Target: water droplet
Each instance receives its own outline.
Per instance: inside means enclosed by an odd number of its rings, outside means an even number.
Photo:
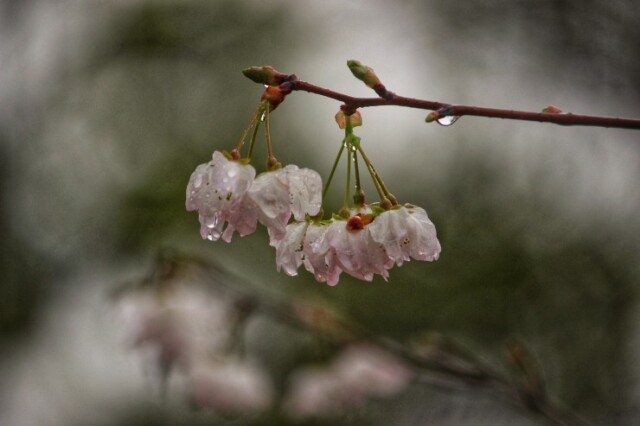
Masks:
[[[263,122],[265,121],[266,114],[263,112],[260,117],[260,121]]]
[[[450,126],[456,122],[459,118],[459,116],[446,116],[435,119],[437,123],[443,126]]]
[[[215,228],[218,223],[218,217],[216,216],[208,216],[205,221],[205,226],[206,224],[207,228],[211,229]],[[211,234],[212,230],[208,233]]]

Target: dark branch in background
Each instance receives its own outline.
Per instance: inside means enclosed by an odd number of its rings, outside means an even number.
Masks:
[[[570,126],[588,126],[633,129],[640,130],[640,119],[585,115],[570,113],[565,113],[556,107],[550,106],[544,108],[542,112],[533,112],[451,104],[401,96],[387,90],[371,68],[363,65],[356,61],[348,61],[348,65],[354,76],[362,81],[369,87],[375,91],[378,97],[367,98],[355,97],[328,89],[300,80],[293,74],[288,75],[280,73],[272,67],[268,66],[247,68],[243,71],[244,75],[256,82],[268,85],[271,91],[276,87],[285,96],[294,91],[303,91],[333,99],[344,103],[343,110],[349,115],[359,108],[381,106],[398,106],[432,111],[426,118],[427,122],[437,121],[446,117],[472,116],[541,122]],[[276,104],[271,104],[273,110],[284,98]]]
[[[296,298],[281,299],[265,295],[251,284],[222,269],[217,263],[198,257],[174,252],[162,252],[158,257],[148,278],[141,282],[142,286],[155,285],[161,287],[164,281],[197,274],[202,282],[232,298],[241,317],[248,318],[254,313],[260,313],[301,331],[311,333],[338,348],[353,342],[366,342],[383,348],[402,359],[424,378],[460,384],[470,388],[482,388],[505,402],[543,418],[555,425],[568,426],[588,426],[589,424],[572,411],[563,407],[549,397],[543,385],[541,375],[529,366],[532,355],[519,343],[508,345],[507,359],[514,370],[514,374],[506,374],[488,365],[477,356],[448,339],[437,339],[423,347],[416,349],[390,338],[376,335],[332,309],[329,305]]]

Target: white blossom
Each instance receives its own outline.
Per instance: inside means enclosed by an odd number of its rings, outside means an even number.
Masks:
[[[327,243],[335,253],[338,264],[343,271],[354,277],[362,280],[371,281],[374,275],[379,273],[385,280],[388,276],[387,269],[392,266],[383,247],[372,240],[368,229],[370,225],[364,224],[362,218],[354,214],[348,221],[334,221],[327,231],[326,238]]]
[[[335,250],[328,243],[326,237],[328,230],[331,225],[322,223],[311,223],[308,227],[303,241],[304,265],[309,272],[313,273],[317,281],[326,283],[333,286],[337,284],[342,271],[338,264]]]
[[[317,281],[333,285],[337,284],[340,274],[344,272],[358,279],[370,281],[378,274],[386,280],[389,275],[389,269],[411,259],[432,261],[437,259],[441,250],[434,226],[422,208],[409,205],[395,207],[387,211],[377,212],[366,206],[351,210],[349,218],[345,219],[336,218],[320,222],[294,222],[286,226],[284,236],[272,244],[276,249],[276,263],[278,271],[282,269],[289,275],[297,275],[298,268],[303,264],[308,271],[314,274]]]
[[[257,216],[255,210],[246,203],[245,196],[255,176],[255,169],[238,161],[229,160],[220,151],[215,151],[210,162],[198,166],[191,176],[186,190],[186,207],[188,211],[198,211],[202,238],[214,241],[221,237],[229,243],[235,230],[242,236],[252,233],[256,230]],[[225,223],[229,224],[225,230]]]
[[[369,231],[373,240],[383,246],[387,254],[397,266],[412,258],[417,260],[430,261],[437,260],[441,251],[441,247],[437,237],[435,227],[428,217],[424,209],[415,206],[405,205],[380,213],[369,226]]]
[[[280,240],[274,243],[276,250],[276,265],[278,271],[283,270],[287,275],[296,276],[299,268],[302,265],[304,256],[303,249],[303,243],[309,222],[294,222],[286,226],[285,236]]]
[[[304,220],[307,215],[313,216],[319,213],[322,199],[322,183],[319,173],[309,169],[301,169],[294,165],[287,165],[286,167],[273,171],[262,173],[255,179],[248,191],[248,196],[254,203],[259,221],[268,228],[272,245],[283,238],[286,232],[286,226],[292,216],[298,221]]]

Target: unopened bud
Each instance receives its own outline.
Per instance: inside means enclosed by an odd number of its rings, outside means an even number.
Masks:
[[[359,111],[357,111],[351,115],[347,116],[341,108],[335,116],[335,120],[338,125],[340,129],[344,129],[346,126],[346,122],[348,116],[352,127],[362,126],[362,117]]]
[[[425,122],[430,123],[436,121],[439,117],[440,119],[440,114],[436,111],[431,111],[427,116],[425,119]]]
[[[242,71],[245,76],[253,81],[257,83],[264,84],[271,86],[276,86],[290,79],[290,76],[281,73],[271,66],[254,66],[245,69]]]
[[[384,87],[372,68],[368,66],[362,64],[356,60],[347,60],[347,65],[354,76],[365,83],[369,88],[375,89],[380,86]]]
[[[542,110],[543,113],[553,113],[557,114],[562,113],[562,110],[556,106],[552,105],[549,105]]]
[[[284,100],[285,96],[281,89],[277,86],[268,86],[263,93],[261,99],[269,103],[269,111],[273,111]]]

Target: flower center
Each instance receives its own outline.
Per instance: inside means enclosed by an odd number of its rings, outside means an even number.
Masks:
[[[365,215],[358,213],[352,217],[347,221],[346,228],[349,231],[357,231],[363,229],[365,226],[373,221],[373,215]]]

